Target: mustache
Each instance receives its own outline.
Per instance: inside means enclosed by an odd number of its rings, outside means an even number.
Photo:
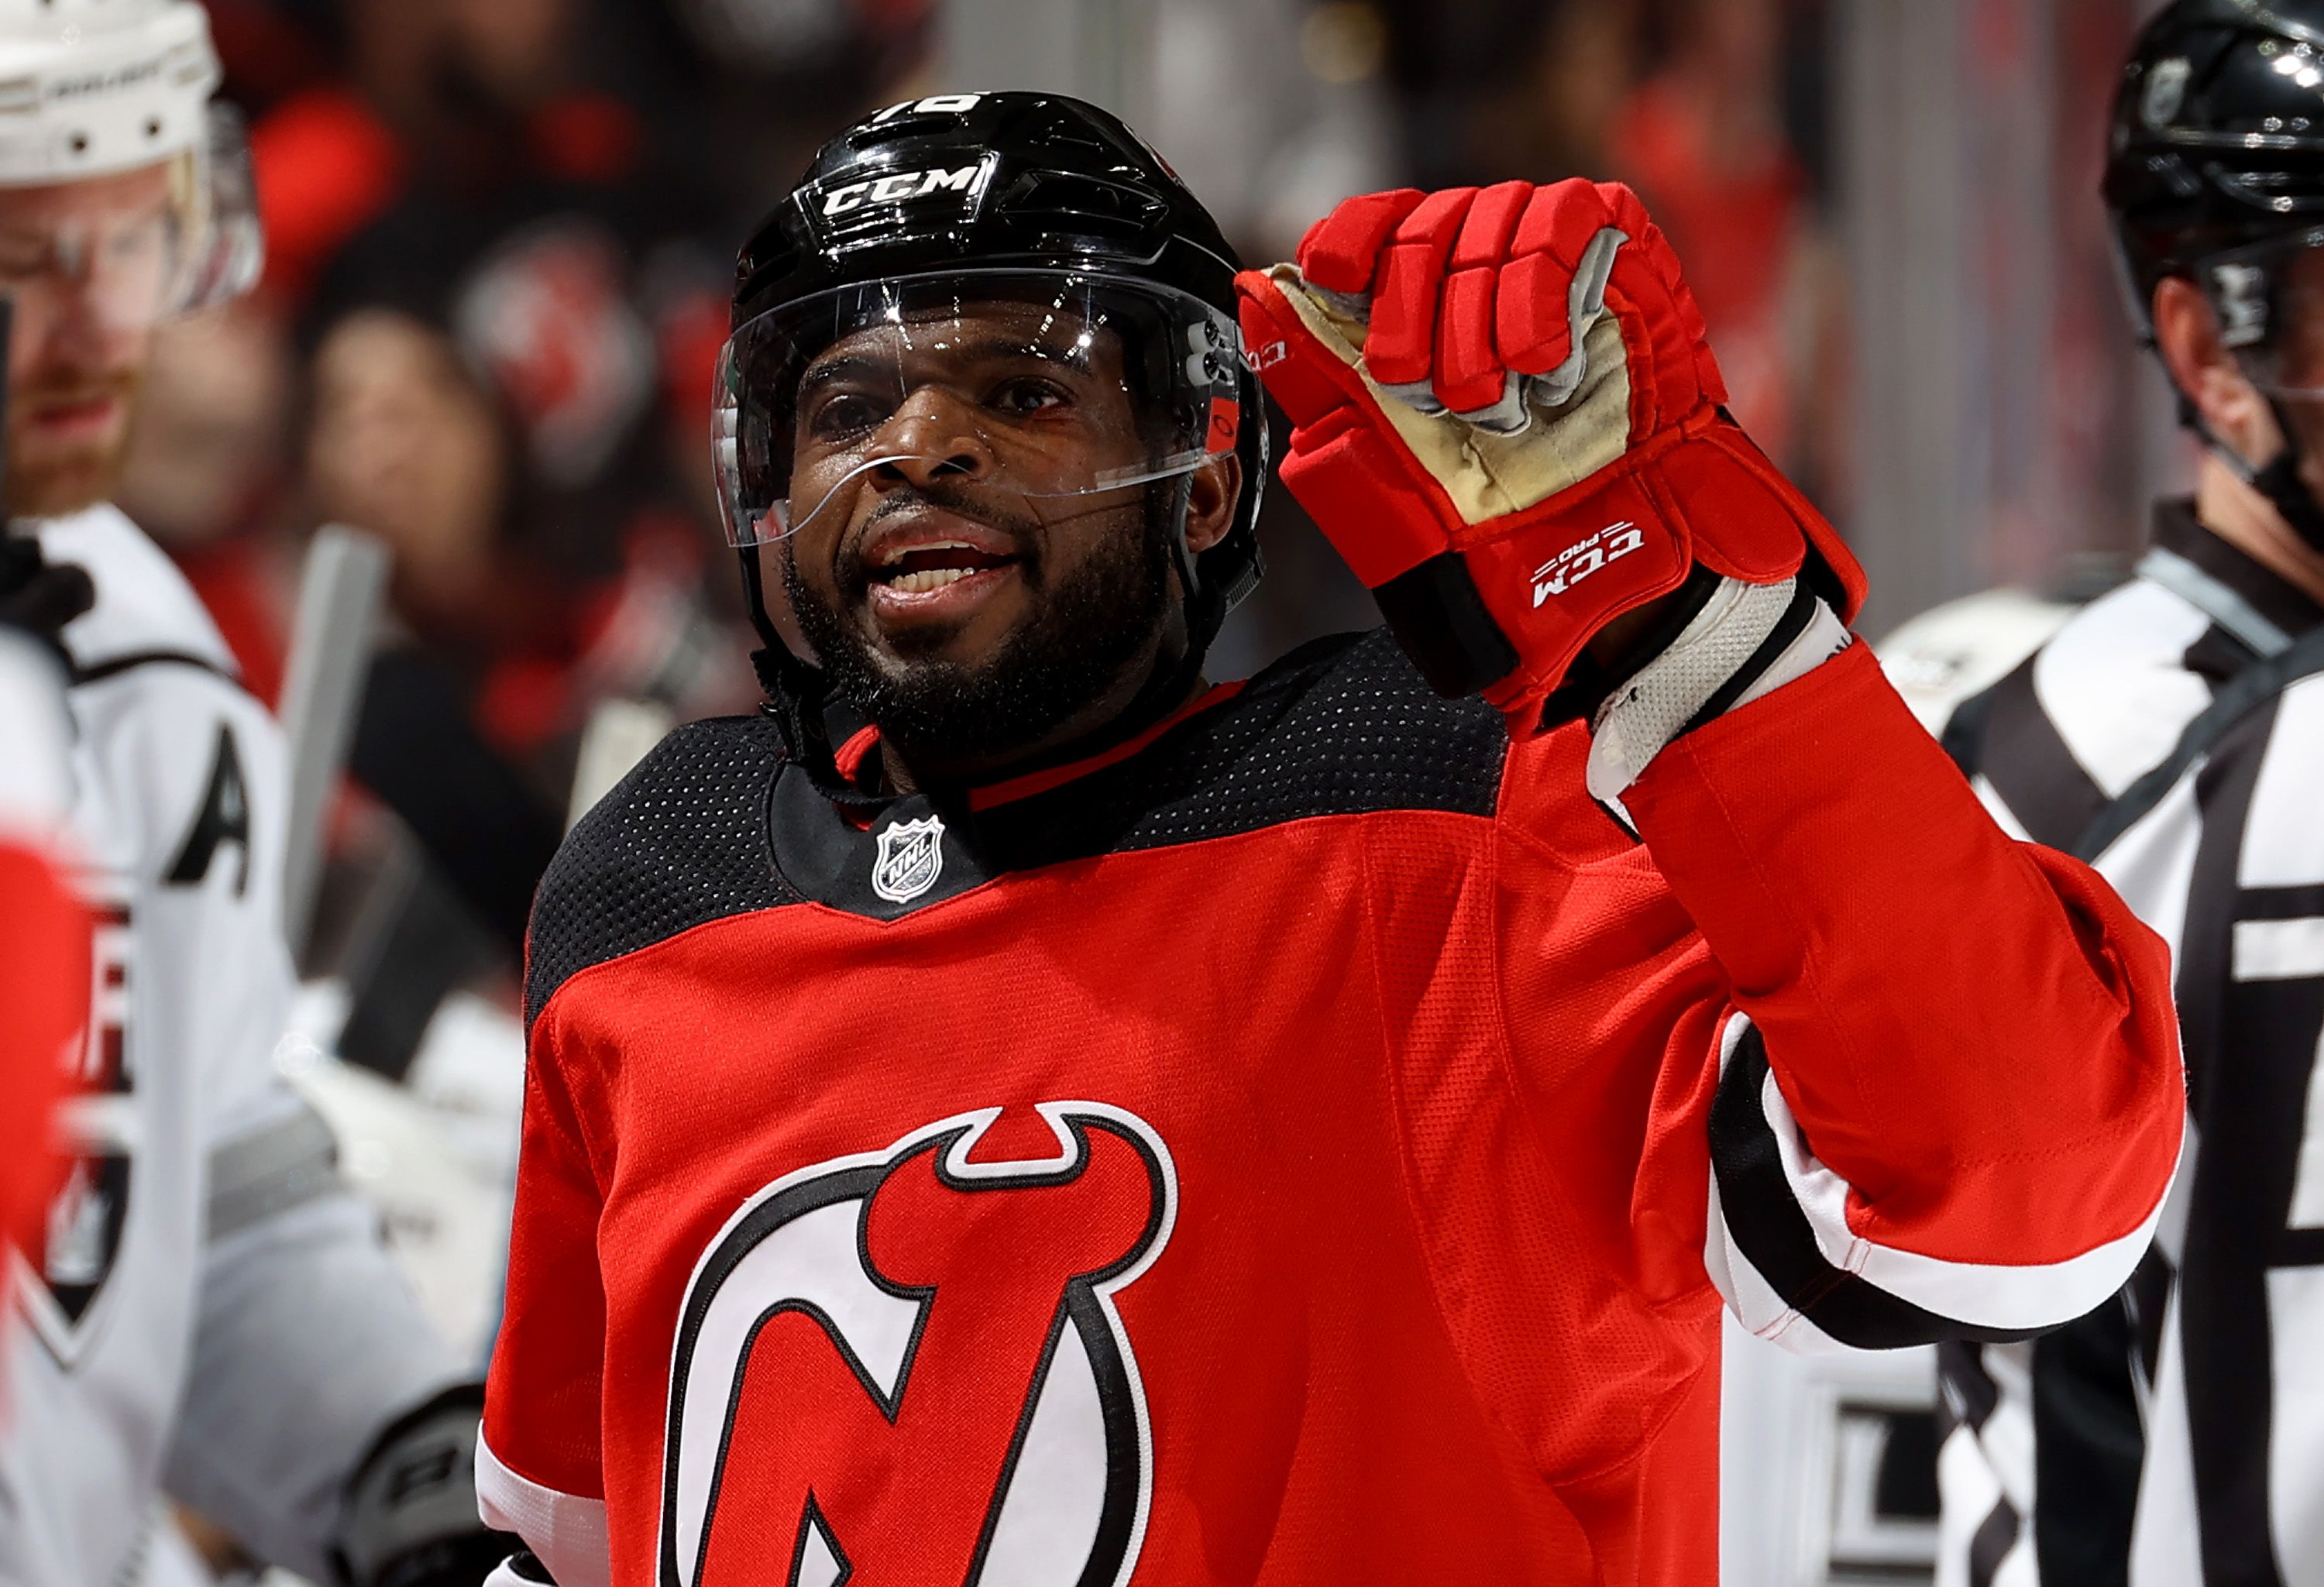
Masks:
[[[125,400],[134,397],[142,386],[142,378],[136,372],[125,371],[97,376],[79,375],[34,380],[16,386],[11,393],[13,403],[24,408],[75,405],[116,398]]]
[[[1022,577],[1038,588],[1042,581],[1044,523],[1028,510],[1012,512],[994,501],[990,488],[957,487],[940,479],[925,485],[904,484],[891,488],[846,540],[836,559],[835,580],[843,598],[852,604],[867,597],[873,579],[859,553],[867,538],[884,521],[916,512],[933,510],[969,521],[1006,536],[1013,544]]]
[[[1038,538],[1042,521],[1029,512],[1010,512],[991,498],[990,493],[973,486],[956,486],[940,478],[926,485],[902,485],[890,489],[858,529],[856,540],[887,521],[917,511],[932,509],[970,520],[1009,535],[1029,552],[1031,542]]]

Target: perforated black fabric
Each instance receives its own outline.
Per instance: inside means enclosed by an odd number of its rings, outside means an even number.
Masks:
[[[1319,641],[1259,675],[1231,701],[1194,716],[1140,755],[1039,795],[973,816],[949,799],[939,804],[968,868],[980,879],[1115,852],[1151,849],[1234,835],[1312,817],[1432,809],[1489,817],[1496,807],[1508,737],[1499,714],[1480,701],[1446,702],[1434,694],[1385,632]],[[695,724],[670,737],[576,826],[549,871],[535,904],[526,984],[529,1020],[572,974],[711,920],[806,900],[775,864],[767,824],[781,754],[778,731],[762,717]],[[869,877],[873,837],[819,800],[803,806],[831,829],[784,835],[785,852],[819,843],[863,851],[841,862]],[[859,903],[837,893],[816,901],[853,910]]]
[[[683,727],[662,743],[575,827],[547,872],[535,901],[528,955],[526,1012],[529,1023],[563,982],[584,968],[622,955],[710,920],[798,900],[776,874],[767,844],[765,809],[782,752],[775,725],[761,717],[712,720]]]

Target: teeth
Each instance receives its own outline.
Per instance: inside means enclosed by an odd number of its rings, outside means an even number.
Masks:
[[[927,593],[943,588],[972,576],[974,570],[964,568],[942,568],[915,571],[899,576],[888,583],[888,588],[906,595]]]
[[[918,552],[954,549],[971,550],[975,549],[964,541],[947,540],[895,547],[886,553],[882,560],[882,566],[894,566],[908,556]]]

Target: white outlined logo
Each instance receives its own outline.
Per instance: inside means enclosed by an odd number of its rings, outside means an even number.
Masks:
[[[1160,1135],[1131,1112],[1100,1103],[1061,1102],[1038,1105],[1059,1149],[1047,1159],[989,1163],[973,1156],[1003,1110],[968,1112],[915,1131],[887,1149],[832,1159],[786,1176],[752,1195],[709,1242],[688,1283],[672,1352],[658,1570],[659,1587],[720,1587],[773,1580],[802,1587],[840,1587],[854,1575],[1028,1587],[1121,1587],[1136,1567],[1149,1519],[1155,1443],[1142,1379],[1114,1296],[1139,1280],[1164,1251],[1176,1222],[1176,1171]],[[788,1557],[766,1557],[769,1536],[788,1539]]]
[[[940,879],[944,866],[943,838],[945,827],[940,817],[931,816],[921,820],[897,823],[880,833],[872,881],[872,890],[881,900],[899,905],[908,903],[927,893]]]
[[[1565,550],[1534,573],[1533,605],[1536,610],[1555,595],[1561,595],[1612,563],[1644,549],[1645,536],[1633,521],[1624,521],[1609,526]]]
[[[927,198],[940,192],[972,193],[982,166],[972,165],[956,169],[899,172],[875,179],[842,185],[824,192],[821,211],[827,219],[871,206],[895,203]]]

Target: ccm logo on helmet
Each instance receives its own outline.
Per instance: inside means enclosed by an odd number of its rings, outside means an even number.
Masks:
[[[851,183],[829,190],[823,195],[822,213],[828,218],[872,205],[899,202],[927,197],[941,191],[966,193],[972,189],[982,167],[973,165],[952,171],[936,170],[892,174],[874,180]]]
[[[1173,1161],[1158,1133],[1137,1116],[1103,1103],[1067,1102],[1038,1105],[1058,1152],[1034,1161],[980,1161],[979,1146],[1004,1110],[982,1109],[928,1125],[883,1150],[834,1159],[782,1177],[752,1197],[709,1244],[687,1287],[672,1355],[657,1587],[837,1587],[847,1581],[990,1582],[1017,1587],[1119,1587],[1136,1567],[1151,1506],[1153,1442],[1140,1374],[1113,1296],[1148,1271],[1171,1237],[1177,1190]]]

